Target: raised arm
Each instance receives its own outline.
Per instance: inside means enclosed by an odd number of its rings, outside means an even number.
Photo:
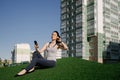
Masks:
[[[63,42],[61,42],[62,46],[64,50],[68,50],[68,46]]]
[[[40,49],[39,50],[39,46],[34,45],[36,51],[38,51],[40,53],[44,52],[46,50],[48,43],[47,43]]]
[[[63,42],[62,43],[61,38],[57,38],[57,40],[59,43],[58,44],[58,48],[60,48],[64,50],[68,50],[68,46]]]

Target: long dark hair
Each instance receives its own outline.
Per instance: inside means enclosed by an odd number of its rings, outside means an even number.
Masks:
[[[57,35],[57,37],[61,38],[58,32],[59,31],[52,31],[55,32]],[[60,41],[56,40],[56,44],[59,45],[57,44],[62,43]]]
[[[58,50],[59,48],[62,49],[63,48],[63,44],[62,46],[61,41],[56,40],[56,44],[58,45]],[[56,35],[60,38],[61,38],[58,32],[59,31],[52,31],[58,34]]]
[[[60,39],[60,36],[58,32],[59,31],[52,31],[58,34],[57,35]]]

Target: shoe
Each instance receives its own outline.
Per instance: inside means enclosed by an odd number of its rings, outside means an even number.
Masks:
[[[13,76],[16,77],[17,77],[25,75],[25,74],[20,75],[16,74],[16,75]]]
[[[21,71],[14,76],[15,77],[22,76],[26,74],[27,72],[23,70]],[[22,74],[22,72],[23,72],[23,73]]]
[[[23,74],[16,74],[14,77],[22,76],[26,74],[27,72]]]
[[[36,70],[33,68],[26,73],[29,73],[34,72]]]

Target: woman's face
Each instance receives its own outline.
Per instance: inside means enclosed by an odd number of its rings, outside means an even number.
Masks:
[[[52,40],[57,40],[58,37],[56,32],[53,32],[52,35],[51,39],[52,37]]]

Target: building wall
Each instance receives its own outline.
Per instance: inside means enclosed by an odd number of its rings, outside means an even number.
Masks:
[[[103,61],[104,58],[105,60],[105,56],[103,56],[107,53],[107,49],[110,44],[108,43],[112,42],[119,43],[120,41],[119,41],[120,39],[118,35],[120,34],[119,29],[119,18],[118,20],[119,15],[117,14],[119,14],[118,7],[118,0],[87,0],[87,20],[88,26],[87,24],[88,30],[88,38],[90,38],[90,39],[94,37],[92,36],[96,36],[97,38],[97,43],[98,53],[97,51],[98,56],[97,55],[98,59],[99,60],[97,61],[102,63]],[[96,40],[95,42],[92,43],[96,44]],[[92,50],[95,52],[96,52],[96,51]],[[114,53],[109,53],[112,54]],[[110,48],[112,48],[111,46]],[[112,57],[111,58],[112,60]]]
[[[26,44],[17,44],[15,45],[13,50],[12,53],[12,62],[15,63],[20,63],[25,61],[29,61],[30,63],[30,55],[31,57],[30,53],[31,55],[30,50],[30,45],[25,43]]]
[[[120,42],[120,35],[119,37],[120,33],[119,18],[119,11],[118,0],[111,0],[109,1],[105,0],[104,9],[104,27],[103,25],[104,29],[104,42],[105,40],[104,47],[105,51],[104,56],[105,54],[104,58],[105,60],[109,59],[113,60],[112,59],[114,60],[115,58],[113,57],[118,56],[120,55],[115,55],[115,53],[111,51],[111,50],[115,49],[111,46],[115,46],[110,44],[113,43],[117,46]],[[118,49],[118,52],[116,49],[116,52],[120,54]],[[117,57],[116,60],[118,59]],[[109,47],[110,46],[112,47]]]
[[[85,43],[86,45],[86,39],[88,38],[84,37],[87,35],[86,32],[87,31],[85,25],[86,27],[86,22],[85,24],[86,20],[85,22],[86,18],[85,16],[86,14],[86,10],[85,5],[82,5],[85,3],[84,0],[61,0],[61,33],[62,41],[66,42],[69,48],[69,49],[66,53],[64,50],[63,54],[64,58],[66,56],[78,57],[82,57],[82,55],[84,55],[84,58],[86,58],[85,56],[86,54],[82,54],[82,53],[86,53],[86,48]],[[66,54],[67,52],[67,56]]]
[[[96,61],[103,63],[103,60],[107,58],[109,45],[114,46],[110,44],[111,42],[116,43],[117,46],[120,42],[120,8],[118,0],[61,0],[61,32],[62,40],[68,44],[69,50],[70,51],[67,51],[68,56],[74,56],[81,57],[84,59]],[[111,55],[110,59],[111,59],[116,56],[118,56],[119,55],[114,55],[114,53],[112,53],[112,51],[108,54]],[[118,49],[117,51],[120,55],[120,51]],[[109,49],[112,50],[112,47]],[[118,59],[117,57],[116,59]]]

